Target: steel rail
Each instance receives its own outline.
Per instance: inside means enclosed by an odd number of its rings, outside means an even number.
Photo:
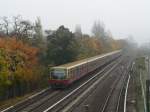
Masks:
[[[127,100],[128,88],[131,76],[130,77],[130,73],[127,81],[125,93],[124,100],[124,112],[126,112],[126,107],[127,109],[126,105],[127,107]],[[135,62],[132,62],[131,71],[133,70]]]
[[[127,99],[128,87],[130,79],[130,75],[129,75],[126,88],[124,101],[124,112],[126,112],[126,105]]]
[[[121,97],[125,84],[125,80],[124,79],[124,83],[121,91],[119,97],[118,101],[117,106],[116,112],[119,112],[119,109]],[[129,74],[128,78],[129,76],[130,78],[130,71],[128,71],[130,66],[130,63],[128,67],[127,66],[127,70],[126,74]],[[131,70],[133,69],[133,65],[132,63]],[[127,82],[128,84],[128,79]],[[124,78],[125,78],[125,77],[124,76]]]
[[[110,99],[113,94],[112,93],[114,92],[115,88],[118,83],[117,82],[119,79],[123,77],[123,81],[121,89],[119,93],[119,97],[118,98],[115,112],[118,112],[119,110],[120,102],[122,93],[124,86],[126,78],[126,76],[125,75],[129,73],[128,70],[128,69],[130,65],[130,63],[127,68],[127,72],[126,70],[123,75],[116,80],[112,87],[112,88],[109,93],[104,104],[102,108],[103,109],[99,111],[101,112],[105,112],[106,109],[108,105]]]
[[[35,98],[41,96],[39,95],[43,95],[46,91],[50,91],[48,90],[52,88],[47,88],[45,89],[44,89],[41,91],[26,98],[26,99],[19,102],[14,105],[11,106],[3,110],[0,111],[3,112],[7,112],[8,110],[8,112],[12,110],[13,109],[14,109],[18,106],[20,105],[19,109],[20,107],[21,109],[21,105],[24,105],[29,102],[29,101],[34,99]]]
[[[109,93],[104,104],[102,108],[103,109],[99,111],[101,112],[105,112],[106,109],[109,101],[111,97],[113,92],[114,92],[115,88],[118,83],[118,82],[121,77],[120,77],[116,80],[115,81],[113,84],[112,88]]]

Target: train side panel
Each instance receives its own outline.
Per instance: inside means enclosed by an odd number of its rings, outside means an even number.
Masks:
[[[79,66],[74,66],[70,68],[65,68],[65,79],[52,79],[50,80],[50,84],[55,85],[63,85],[67,86],[78,80],[82,77],[86,75],[90,72],[91,72],[107,63],[116,58],[120,56],[122,54],[119,52],[117,53],[116,53],[108,55],[98,58],[91,60],[88,61],[88,60],[82,64],[77,65]]]
[[[91,72],[107,63],[116,58],[121,54],[112,54],[114,55],[109,55],[99,59],[95,60],[91,62],[87,62],[86,64],[78,66],[74,68],[73,69],[73,73],[67,75],[71,76],[70,79],[70,83],[72,83],[77,80],[84,76],[90,72]],[[68,73],[70,73],[69,71]]]

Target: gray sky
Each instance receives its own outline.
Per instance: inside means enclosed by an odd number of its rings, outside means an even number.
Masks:
[[[64,25],[74,31],[76,24],[80,24],[84,33],[86,33],[90,34],[91,32],[91,28],[95,20],[99,20],[104,22],[106,29],[109,29],[112,33],[115,38],[123,38],[128,36],[129,35],[133,35],[136,41],[141,42],[146,42],[150,41],[150,0],[0,0],[0,16],[8,16],[8,17],[20,14],[21,15],[25,18],[30,20],[34,20],[38,15],[41,18],[44,28],[55,29],[60,25]]]

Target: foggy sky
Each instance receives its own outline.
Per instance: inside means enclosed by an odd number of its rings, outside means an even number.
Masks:
[[[112,33],[115,38],[124,38],[128,36],[129,35],[133,35],[134,39],[138,42],[146,42],[150,41],[150,0],[0,0],[0,16],[9,16],[7,17],[15,16],[19,14],[23,16],[23,18],[28,19],[34,21],[38,15],[41,19],[43,25],[45,29],[55,29],[59,27],[60,25],[64,25],[74,31],[76,24],[80,24],[82,29],[82,32],[85,33],[91,34],[91,29],[93,24],[95,20],[99,20],[104,22],[106,29],[109,29]]]

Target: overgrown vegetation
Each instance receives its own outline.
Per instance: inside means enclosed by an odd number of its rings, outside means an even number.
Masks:
[[[53,66],[70,62],[97,55],[106,52],[108,52],[119,49],[124,47],[123,42],[125,43],[124,39],[119,41],[113,39],[113,37],[110,32],[106,32],[104,26],[99,22],[95,22],[92,29],[93,34],[92,36],[82,33],[80,25],[77,27],[75,33],[71,32],[67,27],[61,26],[55,31],[49,30],[43,30],[41,22],[39,18],[34,22],[28,20],[24,20],[20,15],[11,19],[4,17],[0,20],[0,100],[3,100],[17,96],[20,96],[45,86],[48,81],[48,73],[47,71],[48,65]]]
[[[135,64],[134,76],[136,91],[135,90],[136,98],[136,104],[137,112],[141,112],[141,111],[145,110],[146,102],[145,103],[146,98],[145,100],[146,92],[146,84],[147,72],[145,60],[145,57],[140,57],[136,59]]]

